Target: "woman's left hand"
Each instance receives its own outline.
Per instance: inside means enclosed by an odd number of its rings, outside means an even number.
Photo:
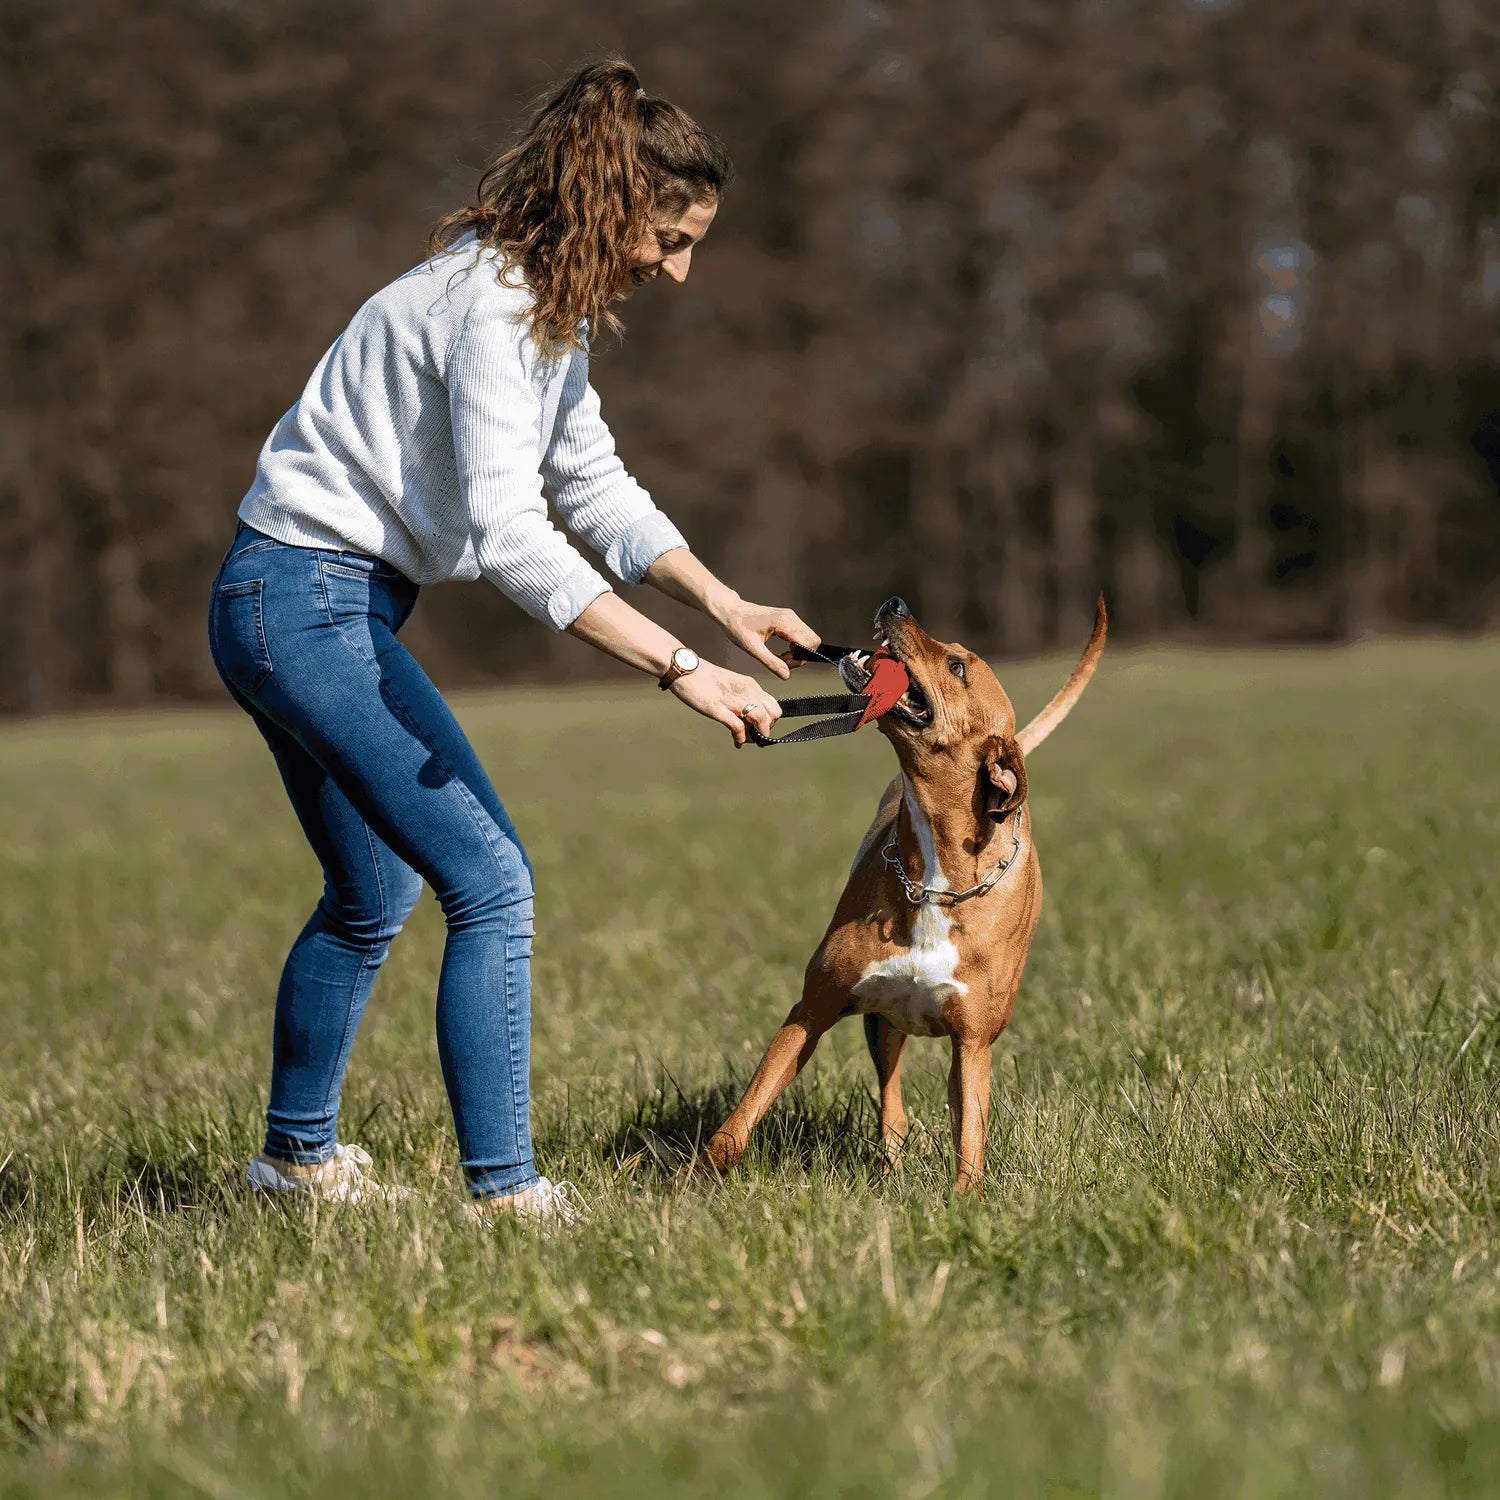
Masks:
[[[817,650],[821,639],[793,610],[765,606],[739,600],[726,609],[720,618],[729,639],[767,668],[783,679],[790,676],[791,664],[771,652],[766,643],[773,635],[810,650]]]

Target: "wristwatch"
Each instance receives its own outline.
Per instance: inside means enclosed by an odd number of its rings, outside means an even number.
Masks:
[[[667,670],[659,679],[659,687],[665,691],[679,678],[695,670],[700,665],[700,658],[690,647],[680,646],[672,652]]]

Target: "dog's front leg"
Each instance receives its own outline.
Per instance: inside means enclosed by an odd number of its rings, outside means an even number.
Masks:
[[[837,1003],[818,1003],[810,986],[773,1038],[741,1102],[711,1139],[696,1166],[721,1172],[736,1164],[743,1154],[750,1133],[782,1091],[793,1081],[814,1051],[823,1033],[837,1020],[841,1010]]]
[[[954,1036],[948,1087],[948,1098],[956,1164],[955,1191],[962,1193],[982,1188],[985,1142],[989,1115],[992,1044],[977,1038]]]

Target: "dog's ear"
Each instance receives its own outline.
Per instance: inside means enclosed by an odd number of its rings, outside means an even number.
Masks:
[[[1026,800],[1027,784],[1023,752],[1017,739],[1007,735],[997,735],[992,737],[986,749],[980,772],[980,799],[984,814],[995,823],[1001,822]]]

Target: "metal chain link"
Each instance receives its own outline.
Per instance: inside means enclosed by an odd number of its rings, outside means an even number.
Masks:
[[[1013,849],[980,882],[961,892],[953,892],[946,889],[922,884],[910,879],[897,853],[897,838],[894,830],[890,840],[881,851],[886,864],[894,870],[910,902],[918,906],[928,900],[946,900],[950,903],[961,901],[990,889],[1014,863],[1023,848],[1021,829],[1025,811],[1024,807],[1017,809],[1012,829]]]

